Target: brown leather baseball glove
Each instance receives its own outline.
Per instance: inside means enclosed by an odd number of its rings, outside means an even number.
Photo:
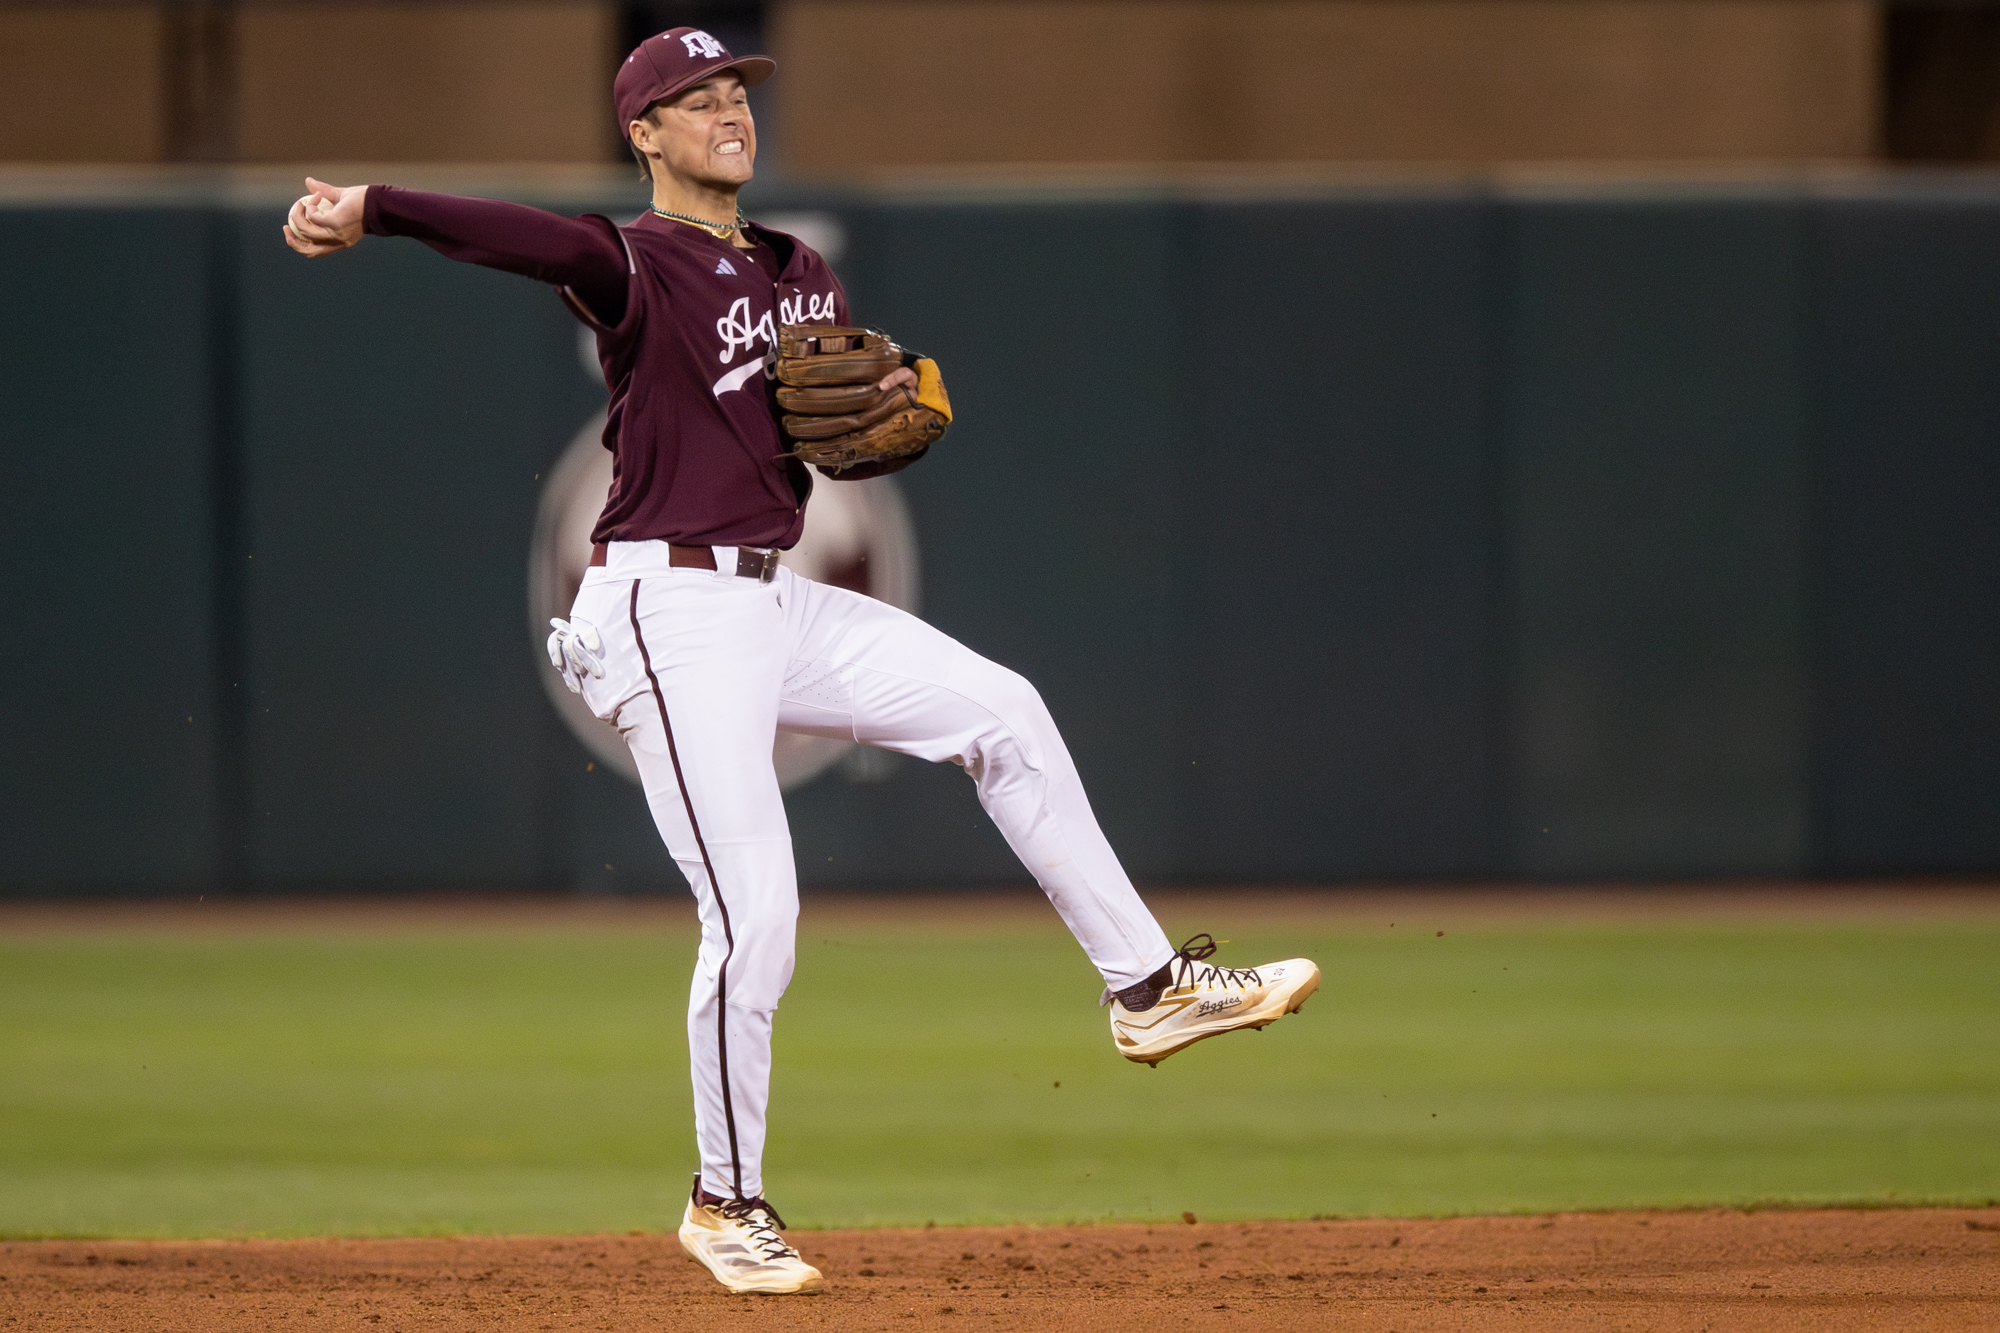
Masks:
[[[837,479],[860,479],[893,471],[917,461],[944,432],[953,414],[935,361],[903,349],[877,330],[810,324],[781,327],[775,368],[781,431],[791,448],[788,455],[819,467],[824,474]],[[877,383],[904,365],[916,370],[918,385],[879,390]]]

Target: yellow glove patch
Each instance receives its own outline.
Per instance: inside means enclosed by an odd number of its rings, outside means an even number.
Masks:
[[[916,398],[918,403],[940,414],[948,424],[952,419],[952,411],[939,369],[935,361],[927,357],[917,359],[914,367],[918,376]]]

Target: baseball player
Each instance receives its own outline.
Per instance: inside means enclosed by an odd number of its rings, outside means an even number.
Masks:
[[[1251,969],[1215,967],[1207,935],[1174,949],[1134,889],[1096,822],[1064,742],[1033,686],[909,614],[862,595],[802,578],[777,560],[800,536],[814,470],[844,479],[893,471],[919,458],[949,413],[934,366],[850,327],[844,290],[821,257],[796,238],[746,220],[737,193],[752,178],[757,136],[744,91],[775,71],[769,58],[733,56],[705,32],[681,26],[647,39],[619,67],[614,108],[653,191],[650,208],[628,224],[378,185],[340,187],[311,180],[284,226],[288,245],[312,258],[354,246],[366,235],[414,237],[447,256],[546,281],[594,333],[611,400],[603,442],[615,457],[614,483],[594,532],[591,564],[568,619],[551,622],[550,657],[568,685],[628,741],[657,827],[697,900],[702,934],[687,1016],[700,1168],[678,1233],[684,1249],[732,1291],[779,1293],[816,1291],[822,1276],[784,1240],[761,1178],[773,1016],[793,970],[797,888],[791,843],[771,753],[777,730],[835,737],[964,767],[984,807],[1103,976],[1115,1048],[1129,1060],[1151,1064],[1206,1036],[1272,1023],[1317,989],[1319,969],[1302,958]],[[856,439],[888,418],[916,418],[915,443],[855,459],[804,448],[812,432],[791,413],[842,409]],[[864,384],[785,395],[792,356],[847,350],[872,354]]]

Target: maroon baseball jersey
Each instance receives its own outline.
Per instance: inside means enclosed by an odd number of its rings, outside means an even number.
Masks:
[[[599,357],[611,395],[604,441],[614,454],[614,482],[592,537],[595,542],[660,539],[687,545],[748,545],[790,548],[799,538],[813,479],[805,465],[784,457],[767,366],[780,324],[848,321],[845,293],[821,256],[789,235],[751,225],[757,248],[745,251],[698,229],[646,213],[622,229],[599,215],[569,218],[520,205],[370,186],[364,227],[372,234],[413,236],[450,257],[537,278],[560,288],[568,304],[597,334]]]

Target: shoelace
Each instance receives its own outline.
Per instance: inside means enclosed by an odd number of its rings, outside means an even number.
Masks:
[[[778,1234],[778,1229],[785,1227],[783,1220],[762,1197],[748,1199],[730,1200],[714,1206],[721,1215],[732,1220],[744,1223],[752,1242],[762,1253],[765,1259],[776,1259],[796,1253]]]
[[[1256,969],[1235,969],[1212,966],[1198,966],[1217,952],[1218,946],[1211,934],[1204,932],[1191,937],[1177,951],[1174,962],[1177,973],[1169,989],[1175,989],[1192,985],[1198,986],[1212,982],[1225,986],[1245,986],[1263,983]]]
[[[1166,991],[1193,984],[1200,985],[1206,977],[1226,986],[1246,987],[1251,984],[1262,984],[1260,973],[1256,969],[1202,968],[1197,965],[1217,952],[1217,942],[1205,931],[1187,940],[1168,963],[1145,981],[1117,993],[1106,986],[1099,999],[1100,1008],[1118,1000],[1132,1013],[1145,1012],[1154,1007]]]

